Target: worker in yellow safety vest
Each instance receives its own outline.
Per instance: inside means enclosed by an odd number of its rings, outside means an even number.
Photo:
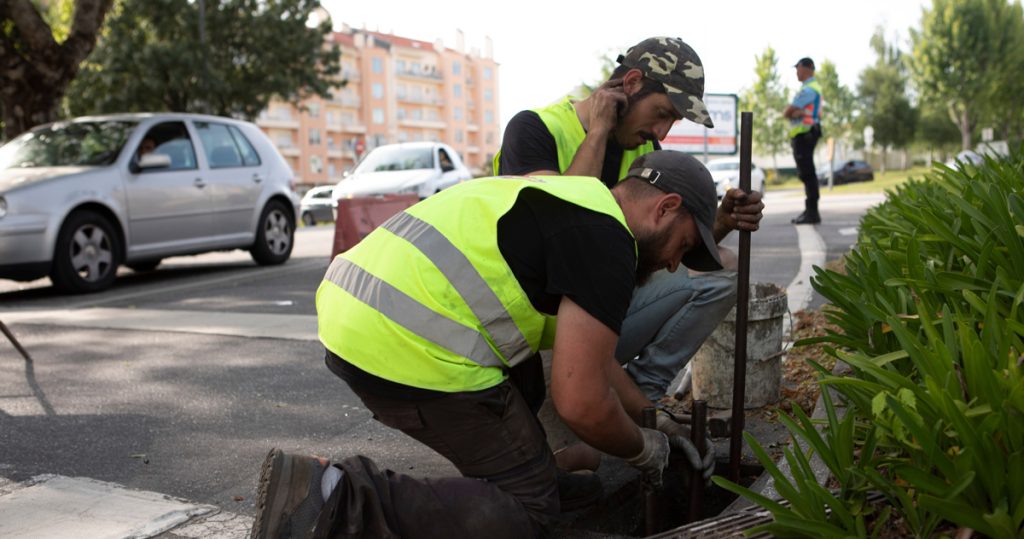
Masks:
[[[463,477],[417,478],[379,468],[363,455],[333,461],[271,450],[261,470],[253,537],[485,537],[489,539],[539,537],[550,531],[560,512],[555,461],[538,420],[519,390],[524,384],[543,384],[543,372],[517,373],[517,369],[540,349],[552,349],[551,397],[562,420],[586,443],[639,469],[657,484],[668,461],[670,442],[665,432],[638,427],[647,398],[616,361],[614,351],[633,288],[659,270],[675,271],[683,266],[713,269],[722,267],[713,234],[717,198],[710,172],[693,157],[674,151],[656,151],[638,158],[611,191],[596,178],[548,176],[477,179],[449,188],[392,217],[350,250],[334,258],[316,294],[319,336],[325,347],[327,367],[349,385],[376,420],[425,444],[449,460]]]

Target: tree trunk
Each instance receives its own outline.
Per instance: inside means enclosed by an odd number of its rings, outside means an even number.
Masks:
[[[968,112],[966,109],[960,111],[958,117],[958,124],[961,134],[962,150],[967,150],[971,149],[971,125]]]
[[[58,106],[68,86],[77,74],[79,66],[92,50],[106,14],[110,8],[113,0],[76,0],[70,31],[66,40],[59,44],[53,39],[53,31],[44,20],[31,0],[5,0],[0,3],[0,23],[7,28],[0,35],[0,98],[3,104],[4,136],[9,139],[36,125],[56,119]]]

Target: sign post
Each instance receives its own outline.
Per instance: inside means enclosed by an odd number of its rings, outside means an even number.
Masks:
[[[705,94],[703,100],[716,127],[710,129],[687,120],[675,122],[665,139],[661,141],[661,148],[695,154],[703,153],[706,161],[709,154],[723,155],[734,155],[737,151],[737,107],[738,99],[735,94]]]

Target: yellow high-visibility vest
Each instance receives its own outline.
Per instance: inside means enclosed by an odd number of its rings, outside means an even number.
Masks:
[[[335,258],[316,293],[319,338],[327,349],[362,370],[379,377],[408,386],[448,392],[471,391],[492,387],[506,378],[506,369],[553,344],[555,318],[535,310],[498,248],[497,221],[512,208],[522,189],[540,189],[567,202],[611,216],[629,232],[621,209],[608,189],[594,177],[556,177],[479,178],[447,189],[392,217],[351,249]]]

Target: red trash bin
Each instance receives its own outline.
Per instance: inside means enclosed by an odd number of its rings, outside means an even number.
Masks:
[[[352,247],[373,230],[393,215],[419,202],[418,196],[414,194],[404,194],[367,197],[359,197],[339,199],[335,224],[334,238],[331,259]]]

